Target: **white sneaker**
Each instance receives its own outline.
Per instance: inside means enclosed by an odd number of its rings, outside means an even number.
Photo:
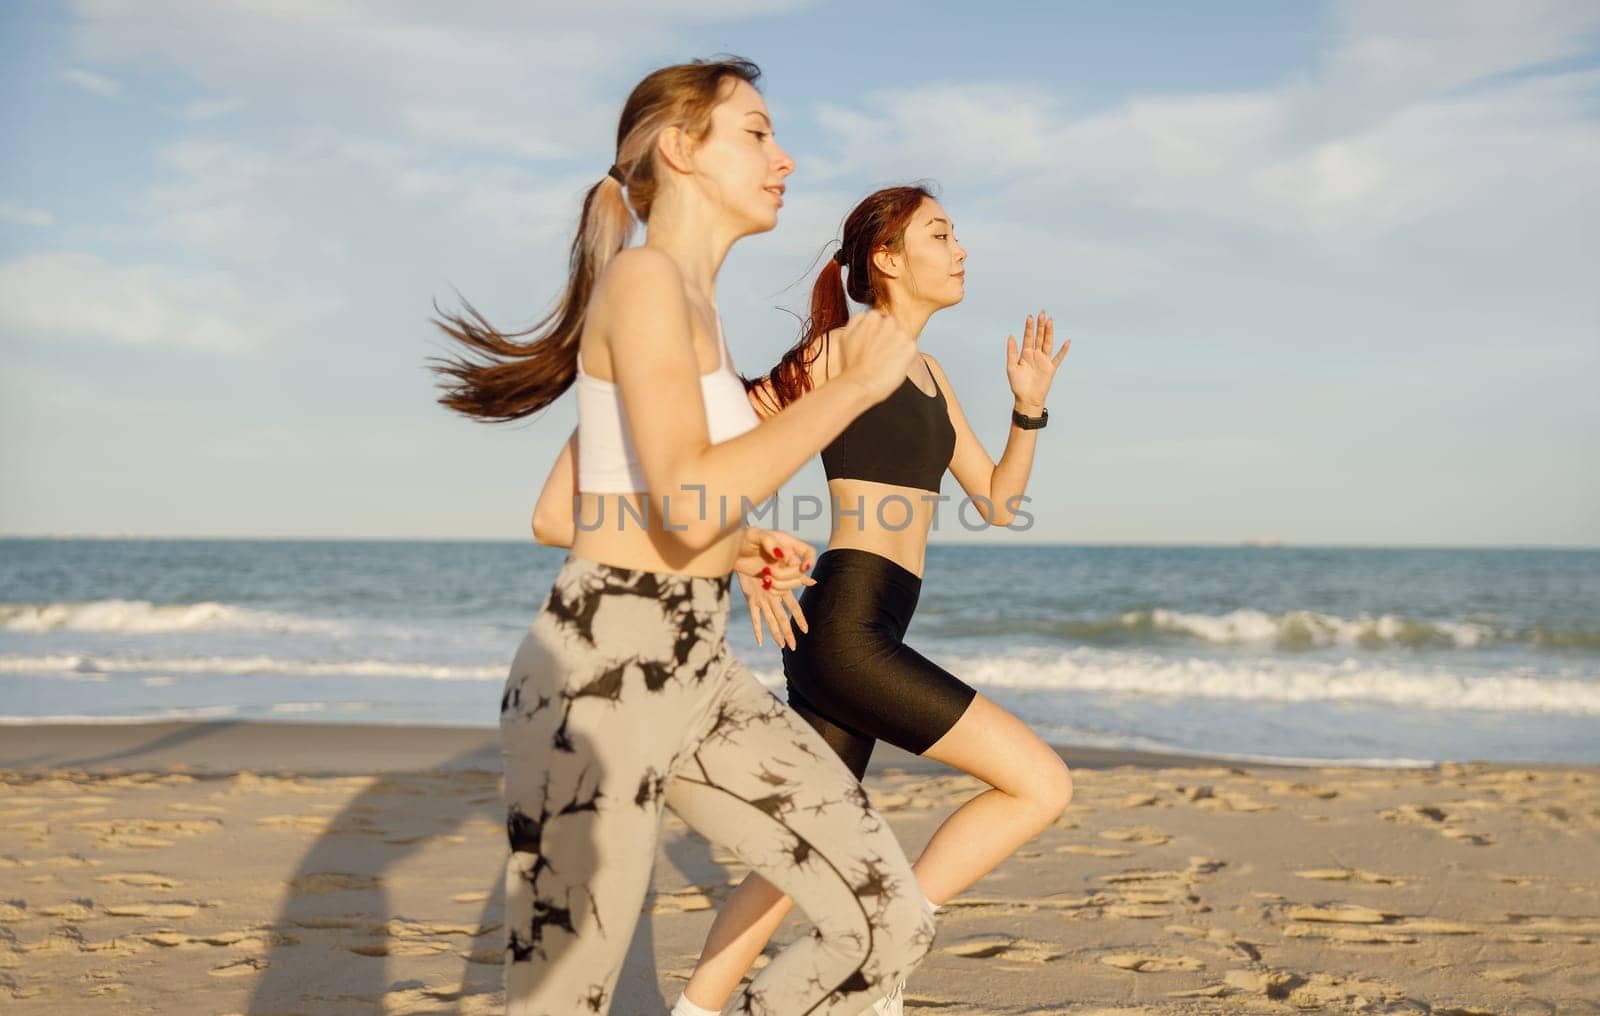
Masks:
[[[873,1004],[870,1011],[876,1016],[903,1016],[903,993],[905,986],[905,981],[899,981],[893,988],[890,993]]]

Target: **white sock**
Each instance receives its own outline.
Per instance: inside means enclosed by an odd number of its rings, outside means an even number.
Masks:
[[[699,1006],[687,999],[686,995],[680,994],[669,1016],[720,1016],[720,1010],[710,1010]]]

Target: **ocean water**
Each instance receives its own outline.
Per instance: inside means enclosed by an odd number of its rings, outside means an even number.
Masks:
[[[1229,758],[1404,764],[1447,760],[1600,762],[1600,550],[933,546],[909,642],[1059,743],[1190,752]],[[0,540],[0,726],[29,723],[228,719],[493,726],[506,666],[567,552],[526,543]],[[754,645],[742,597],[734,592],[733,647],[764,682],[783,694],[778,652]]]

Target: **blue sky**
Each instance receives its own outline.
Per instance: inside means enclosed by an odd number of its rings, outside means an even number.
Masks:
[[[6,145],[0,181],[0,532],[242,536],[522,538],[541,478],[574,419],[570,396],[527,425],[481,426],[437,408],[422,358],[441,349],[425,319],[458,290],[507,327],[530,322],[556,293],[579,195],[609,165],[617,113],[629,87],[654,65],[730,51],[760,62],[780,137],[799,162],[778,230],[735,247],[718,295],[738,368],[755,373],[791,343],[808,267],[854,201],[880,184],[935,179],[970,255],[967,300],[933,319],[922,344],[943,362],[992,456],[1007,434],[1004,338],[1042,305],[1075,342],[1054,389],[1030,488],[1033,530],[982,537],[1010,541],[1582,545],[1600,544],[1600,191],[1600,9],[1589,3],[862,4],[705,0],[666,11],[660,5],[438,4],[28,3],[5,5],[0,57]],[[824,490],[815,462],[784,493]],[[972,539],[951,524],[936,539]]]

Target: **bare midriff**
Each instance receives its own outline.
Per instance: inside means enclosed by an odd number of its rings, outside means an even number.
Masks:
[[[721,577],[731,573],[742,541],[742,531],[736,511],[729,511],[732,527],[710,546],[699,550],[684,547],[673,530],[699,518],[702,511],[711,519],[719,517],[715,503],[703,504],[697,493],[693,490],[669,496],[664,513],[661,499],[650,499],[645,493],[580,493],[571,552],[576,556],[623,568],[706,577]]]
[[[840,478],[828,480],[832,526],[828,549],[857,549],[881,555],[920,577],[923,573],[929,531],[939,507],[938,493],[924,489],[872,481]]]

